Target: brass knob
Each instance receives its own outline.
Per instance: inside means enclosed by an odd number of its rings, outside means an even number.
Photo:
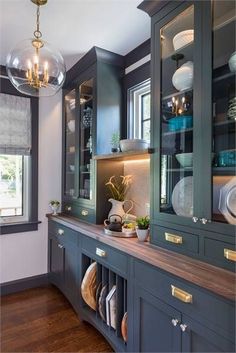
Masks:
[[[196,216],[192,217],[192,221],[195,223],[197,223],[199,219],[197,218],[199,217],[194,217]]]
[[[71,206],[67,206],[65,207],[66,211],[71,211],[72,209],[72,207]]]
[[[81,212],[81,215],[86,216],[88,215],[88,211],[83,209]]]

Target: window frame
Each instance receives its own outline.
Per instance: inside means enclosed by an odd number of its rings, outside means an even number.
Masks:
[[[146,121],[151,121],[151,114],[149,119],[143,119],[143,97],[151,94],[151,81],[152,80],[148,79],[128,89],[127,94],[128,95],[127,99],[128,109],[127,107],[128,112],[127,121],[127,134],[128,138],[139,138],[143,139],[143,123]],[[148,142],[150,143],[150,138]]]
[[[34,97],[30,97],[22,94],[16,90],[7,77],[5,67],[1,66],[0,75],[1,73],[0,82],[0,92],[3,93],[16,96],[30,98],[31,113],[32,117],[31,124],[31,130],[32,148],[31,157],[28,164],[29,169],[28,192],[28,220],[25,220],[13,222],[6,221],[0,224],[0,234],[6,234],[23,232],[32,231],[38,230],[38,224],[40,223],[38,220],[38,115],[38,111],[39,103],[38,98]]]

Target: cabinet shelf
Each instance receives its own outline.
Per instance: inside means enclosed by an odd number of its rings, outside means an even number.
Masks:
[[[236,167],[232,167],[234,166],[230,167],[214,167],[213,170],[213,175],[223,175],[221,176],[235,175],[236,171]]]
[[[186,90],[178,91],[174,92],[168,95],[164,95],[166,96],[162,97],[162,101],[169,99],[173,97],[177,97],[182,95],[188,92],[192,92],[194,90],[192,89],[184,89]]]
[[[172,58],[173,55],[179,54],[183,54],[186,62],[186,56],[187,58],[192,57],[194,41],[191,42],[177,50],[175,50],[170,53],[161,60],[171,60],[171,62],[175,62],[174,61]],[[180,64],[181,66],[181,62],[180,60]],[[189,60],[188,58],[187,60]]]
[[[188,134],[193,132],[193,128],[189,128],[185,129],[176,131],[171,131],[165,132],[161,135],[163,136],[167,136],[181,134]]]
[[[153,153],[152,149],[144,149],[146,150],[139,151],[121,152],[114,153],[110,154],[102,155],[95,155],[93,158],[93,159],[98,160],[115,160],[124,161],[131,160],[148,159],[150,158],[150,154]]]

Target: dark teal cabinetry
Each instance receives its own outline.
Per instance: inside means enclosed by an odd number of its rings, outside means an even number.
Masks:
[[[138,252],[135,257],[130,255],[127,246],[127,252],[119,250],[94,237],[87,236],[81,227],[78,231],[71,229],[69,221],[67,226],[55,221],[49,220],[49,227],[48,268],[50,281],[60,289],[71,303],[81,319],[88,321],[96,327],[107,339],[117,352],[191,352],[196,353],[205,352],[235,352],[235,306],[233,302],[180,278],[138,259]],[[88,267],[95,260],[97,264],[97,286],[101,283],[108,286],[109,290],[115,285],[117,289],[116,307],[117,313],[115,330],[107,325],[102,319],[98,310],[94,311],[85,303],[81,295],[81,282]],[[121,331],[121,322],[125,312],[128,312],[128,342],[123,341]],[[206,276],[206,280],[210,279],[211,266],[205,265],[210,267]],[[140,251],[145,251],[141,244]],[[192,272],[190,267],[185,270]],[[214,276],[213,280],[217,280]]]
[[[236,150],[235,135],[236,127],[234,110],[235,104],[235,70],[231,63],[235,57],[235,1],[209,1],[183,1],[155,2],[145,1],[139,6],[151,15],[152,57],[152,125],[151,146],[155,152],[151,157],[152,198],[151,202],[152,218],[151,243],[192,256],[230,270],[235,270],[236,254],[235,250],[236,208],[233,200],[236,194],[236,165],[232,158]],[[228,38],[227,43],[223,38]]]
[[[63,168],[62,181],[63,209],[64,212],[91,223],[102,223],[106,217],[107,211],[103,206],[106,202],[104,188],[104,179],[107,168],[103,168],[102,163],[98,163],[92,158],[96,155],[107,154],[111,152],[111,147],[110,140],[113,132],[120,132],[122,108],[122,95],[123,57],[99,48],[94,47],[69,71],[68,78],[63,91],[63,108],[64,112],[63,125]]]
[[[181,352],[181,331],[177,329],[172,323],[172,320],[176,320],[176,322],[181,322],[181,314],[171,306],[168,305],[152,295],[143,288],[136,286],[134,292],[134,335],[135,333],[134,348],[135,352]]]
[[[63,226],[58,225],[54,222],[50,222],[49,225],[48,248],[48,266],[49,280],[54,284],[61,290],[71,303],[75,309],[78,307],[78,299],[79,291],[78,293],[79,283],[79,246],[80,238],[79,234],[68,228]]]

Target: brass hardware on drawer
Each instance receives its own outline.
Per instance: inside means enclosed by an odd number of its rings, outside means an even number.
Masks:
[[[170,233],[165,232],[165,240],[172,243],[178,244],[182,244],[183,242],[182,236],[175,235]]]
[[[178,299],[186,303],[192,303],[192,295],[186,292],[181,289],[176,287],[173,285],[171,285],[171,289],[172,295],[173,296]]]
[[[64,230],[59,228],[57,232],[59,236],[60,235],[64,235]]]
[[[100,256],[101,257],[106,257],[106,251],[103,250],[99,248],[96,248],[96,255]]]
[[[225,248],[224,251],[224,257],[228,260],[230,260],[236,262],[236,251],[235,251],[228,249]]]
[[[86,216],[88,215],[88,211],[86,210],[82,210],[81,213],[81,215]]]
[[[58,245],[58,246],[61,250],[63,247],[63,245],[59,244]]]

